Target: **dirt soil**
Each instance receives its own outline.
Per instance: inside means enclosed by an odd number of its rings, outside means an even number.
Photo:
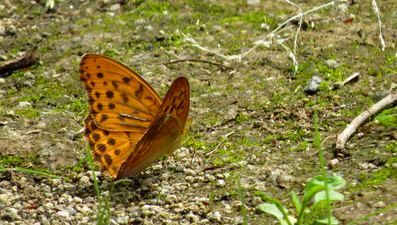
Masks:
[[[86,157],[86,142],[81,132],[88,107],[85,90],[78,73],[80,58],[86,53],[102,54],[116,59],[138,72],[162,97],[176,76],[187,76],[191,87],[190,110],[188,124],[181,147],[170,157],[159,160],[140,175],[129,182],[116,185],[110,199],[111,224],[243,224],[242,203],[246,205],[249,224],[274,224],[273,218],[258,211],[256,207],[263,202],[254,192],[261,191],[280,200],[292,209],[289,193],[293,190],[301,196],[305,183],[311,178],[320,174],[319,148],[314,145],[315,135],[313,121],[314,111],[319,115],[318,124],[329,172],[341,175],[348,183],[341,191],[346,199],[333,205],[334,214],[342,224],[397,224],[397,111],[395,107],[373,117],[354,134],[343,152],[335,151],[336,137],[353,118],[390,92],[397,81],[397,0],[378,1],[386,49],[381,51],[378,22],[370,1],[342,1],[306,15],[296,39],[296,57],[299,69],[296,73],[287,48],[294,51],[294,42],[300,20],[290,21],[268,42],[251,51],[240,60],[221,57],[243,54],[290,17],[325,3],[318,1],[299,1],[295,7],[286,1],[121,1],[117,0],[84,1],[80,0],[56,1],[53,9],[45,8],[46,1],[5,0],[0,2],[0,65],[17,58],[34,46],[38,47],[39,64],[0,77],[0,224],[82,224],[95,223],[100,208]],[[322,79],[318,92],[312,95],[305,94],[304,89],[314,74]],[[360,73],[360,79],[337,90],[331,89],[334,83],[342,81],[356,71]],[[99,185],[103,195],[109,194],[111,181],[98,173]],[[185,38],[190,37],[207,50],[195,46]],[[183,60],[177,63],[166,64],[172,60]]]

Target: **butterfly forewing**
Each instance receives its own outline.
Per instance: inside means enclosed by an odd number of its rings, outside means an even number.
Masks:
[[[160,98],[154,90],[138,75],[127,67],[109,58],[103,56],[92,54],[88,54],[82,57],[80,65],[80,78],[85,84],[88,95],[91,116],[98,127],[111,131],[126,131],[144,133],[153,121],[161,102]]]
[[[130,177],[138,174],[157,159],[166,154],[168,154],[175,150],[180,145],[180,136],[182,135],[189,111],[189,85],[187,79],[183,77],[178,77],[173,83],[167,93],[154,120],[149,129],[137,144],[134,151],[131,153],[123,164],[118,174],[118,178],[126,177]]]
[[[161,102],[160,98],[150,85],[145,82],[141,77],[127,67],[109,58],[100,55],[88,54],[82,57],[80,65],[80,78],[85,84],[89,101],[90,112],[85,121],[86,130],[85,135],[89,141],[96,162],[98,162],[104,172],[112,177],[116,177],[122,164],[135,148],[136,144],[143,136],[152,124],[159,109]]]

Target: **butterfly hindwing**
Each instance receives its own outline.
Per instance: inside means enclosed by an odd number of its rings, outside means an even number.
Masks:
[[[94,121],[90,115],[88,115],[85,121],[86,128],[85,131],[85,135],[89,142],[91,149],[92,149],[95,162],[97,162],[103,172],[107,175],[112,177],[116,177],[119,170],[126,157],[130,154],[131,149],[134,149],[137,142],[141,139],[142,135],[136,135],[136,133],[126,132],[121,132],[107,131],[97,127]]]
[[[149,129],[137,144],[135,149],[123,164],[119,172],[118,178],[134,176],[138,174],[157,159],[166,154],[168,154],[175,150],[180,145],[180,137],[183,132],[188,115],[189,109],[189,85],[187,79],[183,77],[178,77],[173,83],[167,93],[154,120]]]

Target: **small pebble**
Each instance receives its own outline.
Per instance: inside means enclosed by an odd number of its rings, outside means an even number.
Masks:
[[[32,104],[28,102],[19,102],[17,107],[20,108],[24,108],[33,106],[32,105]]]
[[[329,163],[328,163],[331,168],[334,168],[339,162],[340,161],[336,158],[329,160]]]
[[[308,95],[312,95],[317,93],[319,89],[320,85],[320,84],[322,81],[322,79],[318,76],[313,76],[310,80],[308,84],[304,89],[304,93],[306,93]]]
[[[222,179],[218,179],[217,182],[217,186],[220,187],[224,187],[225,185],[225,181]]]
[[[336,61],[332,59],[327,59],[329,60],[324,61],[325,65],[326,65],[330,68],[336,68],[340,66],[340,64]]]

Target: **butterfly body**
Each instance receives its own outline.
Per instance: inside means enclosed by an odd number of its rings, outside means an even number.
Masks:
[[[90,111],[85,121],[86,131],[85,135],[89,141],[95,160],[100,165],[103,172],[114,178],[130,177],[137,175],[160,157],[173,151],[179,146],[181,136],[183,132],[189,111],[189,85],[186,78],[180,77],[175,80],[162,101],[153,88],[136,73],[120,63],[104,56],[92,54],[85,54],[82,59],[80,65],[80,78],[85,84],[89,101]]]

